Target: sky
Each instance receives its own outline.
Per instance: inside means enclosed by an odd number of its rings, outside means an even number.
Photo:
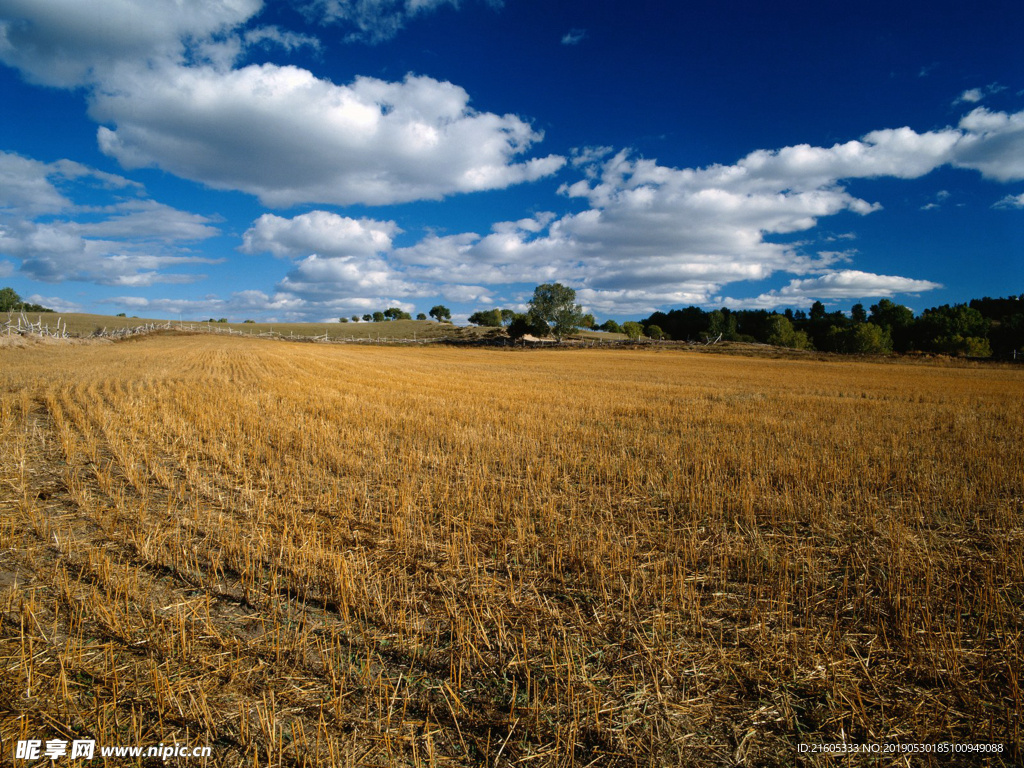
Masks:
[[[818,299],[834,310],[889,298],[915,309],[1024,292],[1024,4],[1018,2],[757,2],[675,3],[632,0],[296,0],[0,0],[0,283],[57,310],[167,318],[320,322],[396,307],[416,313],[444,303],[459,322],[478,309],[525,307],[536,284],[568,284],[596,318],[634,319],[677,307],[805,308]]]

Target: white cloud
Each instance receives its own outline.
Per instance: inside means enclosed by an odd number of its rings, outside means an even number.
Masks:
[[[562,37],[561,41],[562,45],[578,45],[586,36],[586,30],[577,28],[573,28]]]
[[[140,286],[161,283],[190,283],[202,279],[202,275],[165,272],[168,269],[187,265],[217,263],[205,257],[178,254],[164,247],[155,247],[150,243],[139,243],[128,240],[108,240],[83,237],[77,232],[82,225],[72,222],[42,223],[19,221],[0,226],[0,253],[21,259],[20,272],[33,279],[54,283],[69,280],[86,281],[106,285]]]
[[[388,204],[505,187],[551,175],[565,163],[561,156],[521,159],[543,135],[520,117],[473,110],[465,90],[451,83],[409,75],[398,83],[360,76],[348,84],[334,84],[298,67],[257,64],[234,68],[244,50],[272,42],[288,49],[317,43],[313,38],[269,26],[242,29],[262,8],[261,0],[99,0],[85,4],[71,0],[6,0],[0,19],[0,60],[18,68],[32,81],[63,87],[86,86],[91,116],[102,125],[96,135],[101,149],[127,168],[156,167],[215,188],[241,190],[258,196],[270,206],[288,206],[303,202]],[[439,0],[380,2],[314,2],[315,11],[333,21],[364,13],[374,16],[396,9],[404,15],[419,13],[439,4]]]
[[[38,304],[62,313],[81,312],[83,308],[81,304],[63,299],[58,297],[48,297],[37,294],[33,294],[25,298],[26,303]]]
[[[384,260],[375,258],[353,259],[341,257],[323,257],[313,254],[298,262],[278,285],[278,290],[306,297],[320,297],[331,296],[345,299],[379,297],[404,297],[423,294],[414,284],[406,280]]]
[[[253,17],[262,7],[262,0],[91,0],[85,3],[74,0],[4,0],[0,13],[0,60],[19,69],[33,82],[60,87],[67,87],[103,81],[123,62],[182,61],[186,52],[185,40],[208,43]]]
[[[143,285],[192,282],[203,276],[165,273],[168,268],[213,261],[180,252],[180,244],[203,240],[220,234],[213,219],[184,211],[141,197],[141,185],[69,160],[47,163],[0,151],[0,254],[20,260],[19,272],[40,281],[82,280],[110,285]],[[83,206],[74,201],[86,186],[95,198],[97,194],[113,195],[115,201],[107,205]]]
[[[69,160],[62,160],[51,163],[45,163],[13,153],[0,151],[0,215],[20,215],[31,216],[64,211],[74,206],[66,194],[67,188],[75,184],[98,184],[101,188],[141,190],[141,185],[119,176],[102,172]]]
[[[241,251],[252,254],[268,251],[276,256],[293,258],[314,253],[331,256],[366,256],[391,250],[392,236],[401,231],[393,221],[380,221],[364,218],[358,220],[323,211],[315,211],[288,219],[271,214],[265,214],[255,221],[252,227],[244,233]]]
[[[115,128],[100,127],[97,135],[102,150],[128,168],[155,166],[219,189],[239,189],[256,195],[269,206],[290,206],[301,202],[385,204],[423,199],[440,199],[450,194],[502,188],[552,174],[565,163],[557,154],[516,163],[514,159],[543,137],[519,116],[477,112],[469,107],[469,95],[459,86],[425,77],[408,76],[400,83],[360,77],[348,86],[318,79],[304,69],[267,64],[223,72],[208,66],[149,70],[110,91],[96,92],[90,110],[94,118]]]
[[[1024,208],[1024,193],[1017,195],[1008,195],[995,203],[992,207],[999,209],[1005,209]]]
[[[7,261],[0,261],[0,278],[7,277],[14,273],[15,266],[13,262]]]
[[[589,202],[588,210],[555,218],[546,215],[493,225],[491,234],[430,235],[411,247],[395,249],[390,256],[407,280],[463,282],[487,285],[561,280],[578,288],[581,299],[598,311],[643,312],[667,305],[711,302],[726,284],[769,278],[778,273],[821,276],[797,279],[786,288],[748,301],[772,306],[814,294],[823,298],[882,296],[930,290],[938,286],[930,281],[836,269],[838,263],[854,261],[856,251],[809,251],[807,242],[780,241],[776,236],[811,230],[825,217],[846,214],[866,215],[881,209],[878,204],[853,196],[843,185],[845,180],[876,177],[917,178],[943,165],[974,167],[993,178],[1015,176],[1017,123],[1023,116],[975,110],[958,127],[921,133],[905,128],[873,131],[861,139],[824,148],[804,145],[752,152],[734,164],[695,169],[675,169],[621,152],[610,157],[605,149],[577,151],[573,161],[586,178],[562,186],[563,193]],[[936,207],[950,196],[945,189],[935,195]],[[850,233],[824,240],[851,239]]]
[[[985,87],[968,89],[963,92],[954,100],[953,104],[955,105],[963,103],[967,104],[971,104],[979,102],[987,96],[1007,89],[1003,86],[997,83],[992,83]]]
[[[795,279],[781,289],[768,292],[751,299],[735,299],[727,297],[720,299],[723,305],[735,308],[758,308],[769,309],[784,305],[809,304],[814,300],[835,300],[859,298],[893,297],[897,294],[922,292],[942,288],[941,284],[930,281],[895,276],[881,275],[855,270],[840,270],[809,279]]]
[[[954,104],[961,103],[975,103],[980,101],[984,98],[984,94],[982,90],[978,88],[973,88],[964,91],[954,102]]]
[[[1024,179],[1024,111],[1015,113],[994,112],[979,106],[960,121],[959,126],[963,132],[954,155],[953,164],[958,167],[978,170],[987,178],[1004,182]]]

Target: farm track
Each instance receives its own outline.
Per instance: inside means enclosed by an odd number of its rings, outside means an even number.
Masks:
[[[800,762],[796,744],[836,741],[999,742],[1006,751],[990,763],[1010,765],[1020,757],[1024,514],[1022,375],[1017,370],[754,360],[633,351],[509,354],[490,350],[330,348],[212,337],[163,337],[121,345],[0,351],[0,751],[9,756],[17,738],[95,738],[103,744],[209,743],[217,765],[790,765]]]

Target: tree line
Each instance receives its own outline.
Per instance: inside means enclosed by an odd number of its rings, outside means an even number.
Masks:
[[[908,308],[884,298],[866,310],[863,304],[855,304],[849,312],[827,310],[819,300],[808,311],[787,309],[782,313],[763,310],[730,310],[726,308],[707,311],[695,306],[654,313],[640,322],[646,335],[659,335],[674,339],[707,342],[715,340],[757,342],[792,348],[854,354],[915,353],[936,353],[956,356],[1014,358],[1024,353],[1024,294],[1002,298],[982,298],[959,304],[948,304],[927,309],[917,316]]]

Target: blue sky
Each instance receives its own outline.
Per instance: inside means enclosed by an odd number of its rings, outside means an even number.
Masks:
[[[714,4],[452,0],[91,0],[0,0],[0,283],[55,309],[172,317],[318,321],[398,306],[417,313],[443,302],[460,318],[482,307],[522,307],[538,282],[566,282],[597,317],[631,318],[678,306],[807,307],[816,299],[839,309],[888,297],[914,308],[1024,291],[1024,6],[1017,2]]]

